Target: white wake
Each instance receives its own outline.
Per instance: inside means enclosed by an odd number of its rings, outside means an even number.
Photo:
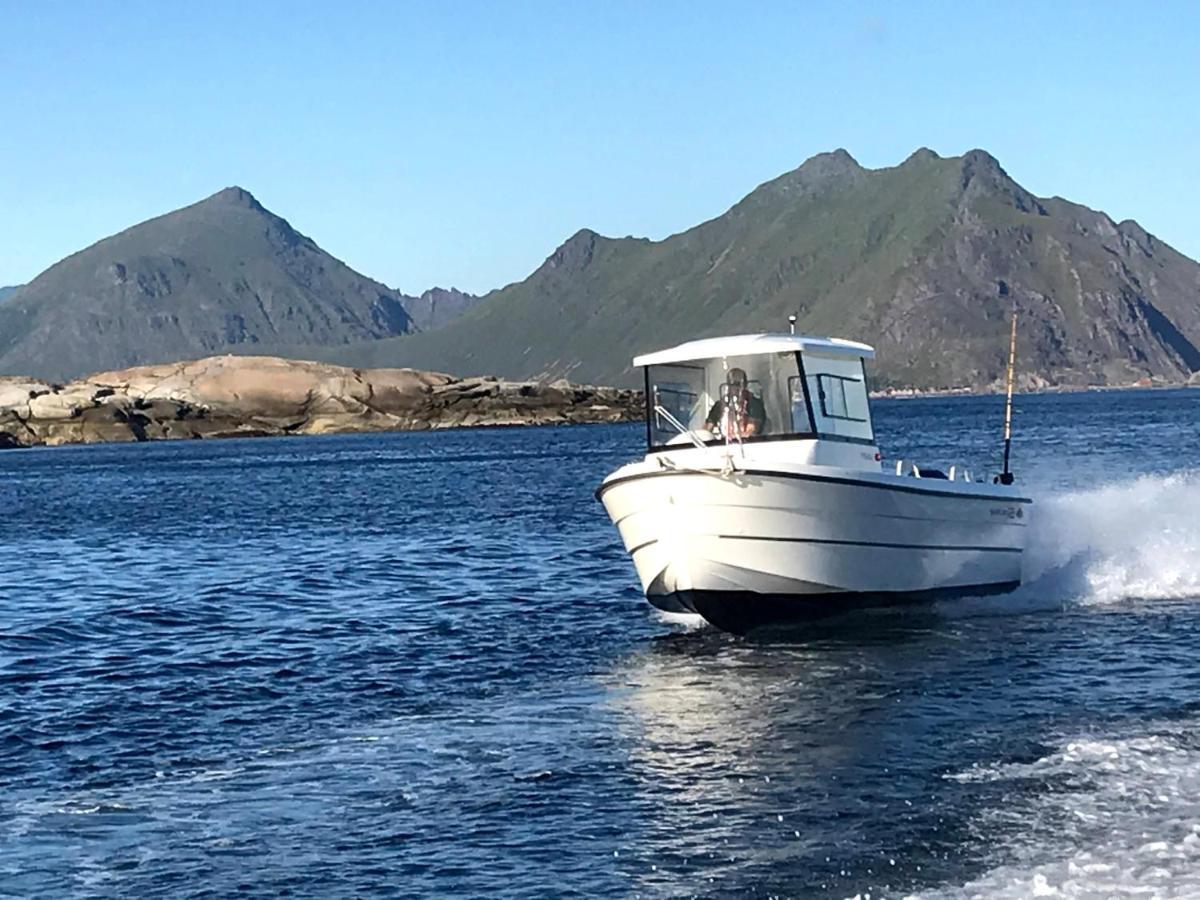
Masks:
[[[1006,861],[965,884],[949,885],[919,894],[922,898],[1133,897],[1200,897],[1200,719],[1162,723],[1142,734],[1102,736],[1088,733],[1065,740],[1054,751],[1033,762],[984,764],[946,776],[956,781],[988,783],[1006,788],[1004,801],[987,811],[975,825],[979,841],[993,844]],[[1031,607],[1038,601],[1096,607],[1125,601],[1200,599],[1200,470],[1165,476],[1152,476],[1037,500],[1026,546],[1024,584],[1015,596]]]
[[[1152,734],[1104,739],[1088,736],[1066,741],[1052,753],[1032,763],[1007,763],[979,766],[947,776],[953,780],[1011,786],[1010,800],[989,812],[974,826],[980,840],[1003,845],[1010,860],[962,885],[946,885],[914,896],[952,900],[985,898],[1200,897],[1200,750],[1192,734],[1198,722],[1168,724]]]
[[[1200,471],[1193,470],[1167,476],[1143,476],[1131,481],[1041,499],[1034,503],[1026,544],[1022,593],[1053,601],[1104,604],[1131,599],[1167,599],[1200,598]]]

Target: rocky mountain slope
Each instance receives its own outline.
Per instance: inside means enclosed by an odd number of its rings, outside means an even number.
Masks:
[[[0,378],[0,447],[169,439],[428,429],[453,427],[623,421],[642,417],[641,397],[634,392],[567,384],[512,383],[490,378],[457,379],[443,374],[402,369],[357,370],[323,364],[267,357],[222,356],[186,363],[141,367],[97,374],[61,386],[19,377]]]
[[[481,298],[452,288],[446,289],[435,287],[424,292],[418,297],[405,297],[403,305],[417,331],[426,332],[443,327],[458,318],[477,304]]]
[[[20,289],[0,309],[0,372],[61,379],[104,368],[199,357],[226,350],[282,349],[310,345],[328,346],[399,335],[447,321],[473,299],[458,292],[434,290],[419,298],[409,297],[354,271],[266,209],[241,187],[224,190],[201,202],[130,228],[63,260]]]
[[[17,291],[20,286],[7,286],[3,287],[0,287],[0,302],[2,302]]]
[[[1028,377],[1053,384],[1126,383],[1145,377],[1184,381],[1200,367],[1200,267],[1131,221],[1116,223],[1104,214],[1058,198],[1036,198],[1009,177],[994,158],[979,149],[951,159],[921,149],[897,167],[868,171],[842,150],[813,157],[797,169],[761,186],[723,215],[665,240],[613,239],[583,229],[563,244],[527,279],[486,296],[485,301],[436,334],[378,341],[320,351],[322,357],[358,365],[414,365],[461,373],[494,372],[513,377],[569,377],[602,383],[634,383],[628,360],[636,353],[703,336],[785,328],[788,313],[798,312],[800,331],[858,338],[878,347],[875,375],[880,385],[939,387],[995,385],[1004,372],[1008,315],[1014,304],[1019,311],[1021,365]]]

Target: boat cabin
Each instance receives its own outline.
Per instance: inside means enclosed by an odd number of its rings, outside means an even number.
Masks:
[[[634,364],[645,368],[648,452],[733,443],[744,445],[785,441],[821,441],[874,446],[864,362],[875,355],[871,346],[847,340],[788,334],[759,334],[696,340],[673,348],[635,357]]]

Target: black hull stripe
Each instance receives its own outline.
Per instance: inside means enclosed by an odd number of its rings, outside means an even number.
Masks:
[[[842,477],[751,469],[738,469],[737,474],[847,485],[928,496],[947,497],[984,501],[1027,504],[1032,503],[1031,498],[984,494],[972,494],[903,485],[894,485]],[[640,473],[626,476],[603,483],[595,492],[596,499],[601,499],[604,492],[618,484],[651,478],[688,476],[719,477],[717,469],[710,472],[663,470],[665,471]]]
[[[1020,586],[1020,581],[1015,581],[895,592],[832,592],[817,594],[758,594],[746,591],[716,591],[696,590],[657,595],[650,601],[660,608],[673,607],[698,613],[718,629],[737,634],[745,634],[762,627],[785,626],[790,623],[806,623],[808,628],[816,628],[821,619],[827,619],[835,634],[843,633],[848,624],[835,618],[838,614],[869,607],[887,606],[1008,593]],[[854,639],[861,638],[860,623],[854,623]]]
[[[777,537],[745,535],[716,535],[721,539],[813,544],[824,545],[850,546],[891,549],[904,549],[934,551],[982,552],[1022,553],[1022,548],[960,545],[930,545],[826,539]]]

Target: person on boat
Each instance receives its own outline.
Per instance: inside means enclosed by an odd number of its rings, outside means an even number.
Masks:
[[[735,367],[728,371],[728,379],[721,396],[713,405],[706,419],[706,424],[710,431],[718,432],[729,438],[740,439],[754,436],[763,432],[766,419],[765,409],[762,400],[749,390],[747,376],[743,369]]]

